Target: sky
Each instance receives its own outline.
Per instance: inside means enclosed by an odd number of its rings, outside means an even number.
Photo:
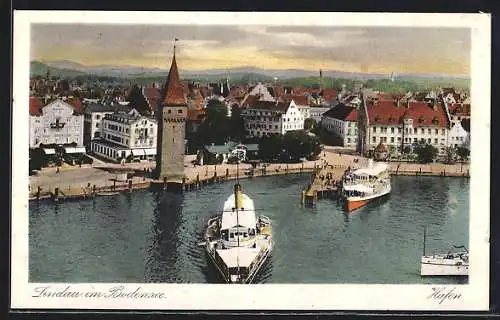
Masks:
[[[34,24],[31,30],[30,59],[43,62],[67,60],[90,66],[131,66],[151,68],[169,68],[173,51],[173,38],[178,38],[176,53],[179,70],[193,70],[247,67],[256,67],[266,69],[283,69],[324,70],[371,73],[413,73],[459,75],[470,75],[471,29],[463,28],[370,27],[337,27],[240,25],[230,26],[154,25]]]

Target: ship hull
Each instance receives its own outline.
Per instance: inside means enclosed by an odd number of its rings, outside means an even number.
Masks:
[[[390,189],[389,189],[379,194],[373,195],[372,195],[368,197],[346,197],[344,200],[344,210],[350,213],[378,200],[382,200],[386,198],[390,195]]]
[[[270,248],[265,249],[259,260],[251,270],[249,270],[248,276],[240,283],[244,284],[248,284],[252,283],[256,276],[259,272],[265,263],[270,257],[272,253],[272,246],[268,247]],[[215,268],[223,281],[229,284],[233,283],[231,280],[223,270],[225,266],[219,263],[215,256],[216,255],[215,250],[212,250],[206,246],[205,250],[206,256],[209,258],[210,262]]]
[[[432,263],[421,263],[421,276],[468,276],[469,267],[470,266],[466,265],[444,264]]]

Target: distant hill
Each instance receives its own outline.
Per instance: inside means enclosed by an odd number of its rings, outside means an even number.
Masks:
[[[211,82],[229,78],[232,84],[238,84],[262,82],[270,82],[275,80],[284,85],[296,85],[315,86],[319,85],[319,72],[296,69],[264,69],[253,67],[239,67],[241,68],[196,70],[179,70],[181,78],[191,80],[203,82]],[[38,61],[31,61],[31,75],[45,75],[48,69],[52,75],[70,78],[86,75],[93,75],[101,77],[108,77],[126,80],[139,84],[143,84],[155,82],[164,82],[168,74],[169,69],[106,65],[94,66],[86,66],[69,60],[61,60],[42,63]],[[465,88],[470,87],[470,79],[465,76],[457,76],[422,74],[401,74],[396,77],[397,82],[409,82],[417,84],[418,88],[430,88],[438,86],[450,86]],[[389,74],[369,74],[323,70],[323,83],[325,87],[339,87],[339,83],[344,82],[375,80],[381,80],[387,87],[385,80],[389,81]]]
[[[61,68],[55,68],[39,62],[37,61],[32,61],[30,64],[30,76],[45,76],[49,70],[51,76],[57,76],[63,78],[72,78],[80,75],[84,75],[86,73],[81,71],[69,69]]]

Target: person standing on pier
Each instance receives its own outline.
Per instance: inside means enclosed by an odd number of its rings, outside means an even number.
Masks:
[[[60,169],[58,165],[56,169],[56,174],[59,175],[60,171]]]

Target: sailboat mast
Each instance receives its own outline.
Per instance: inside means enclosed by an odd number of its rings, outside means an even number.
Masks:
[[[424,227],[424,235],[423,250],[423,256],[427,255],[426,254],[426,227]]]

